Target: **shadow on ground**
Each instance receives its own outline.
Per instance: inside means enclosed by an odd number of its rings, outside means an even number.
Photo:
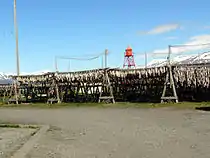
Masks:
[[[194,109],[199,110],[206,111],[210,111],[210,106],[208,107],[197,107]]]

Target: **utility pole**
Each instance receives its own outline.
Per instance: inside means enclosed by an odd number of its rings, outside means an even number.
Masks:
[[[106,49],[105,52],[105,68],[107,68],[107,61],[108,49]]]
[[[58,71],[57,58],[57,56],[55,56],[55,62],[54,60],[55,67],[55,71],[58,72]]]
[[[145,52],[145,68],[147,68],[147,52]]]
[[[16,61],[17,75],[18,77],[20,74],[20,69],[19,62],[19,58],[18,43],[18,31],[17,22],[16,7],[16,0],[14,0],[14,23],[16,38]]]
[[[71,63],[70,59],[69,58],[68,68],[68,72],[70,72],[70,71],[71,65],[70,67]]]
[[[102,54],[101,64],[102,70],[104,67],[104,58]]]

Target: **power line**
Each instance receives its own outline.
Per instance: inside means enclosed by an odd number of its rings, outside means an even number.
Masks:
[[[202,44],[192,44],[178,45],[169,45],[169,47],[189,47],[187,46],[191,47],[190,46],[194,47],[199,46],[204,46],[209,45],[210,47],[210,43],[204,43]]]
[[[170,62],[171,58],[170,60],[172,53],[172,48],[184,47],[182,48],[187,47],[193,47],[206,46],[210,46],[210,43],[203,43],[199,44],[190,44],[176,45],[169,45],[168,48],[169,48],[168,57],[167,56],[169,64]],[[181,53],[185,51],[191,51],[188,49],[184,50],[181,50],[183,51],[179,53]],[[200,48],[203,49],[205,48]],[[195,49],[194,51],[196,51]]]
[[[77,60],[93,60],[98,58],[103,55],[105,54],[103,53],[102,53],[98,55],[90,58],[78,58],[74,57],[60,56],[56,56],[56,59],[64,59]]]
[[[60,59],[68,59],[69,61],[69,67],[68,67],[70,70],[70,60],[76,60],[85,61],[89,61],[97,59],[103,55],[105,54],[103,53],[101,53],[96,56],[89,58],[78,58],[74,57],[60,56],[55,56],[55,67],[56,71],[58,71],[58,67],[57,63],[58,65],[57,60]]]
[[[105,68],[107,68],[107,61],[108,49],[106,49],[105,52],[105,62],[104,60],[105,64]]]

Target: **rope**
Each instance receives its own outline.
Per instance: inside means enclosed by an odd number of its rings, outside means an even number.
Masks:
[[[57,62],[58,59],[62,59],[75,60],[85,61],[89,61],[97,59],[103,55],[105,54],[103,53],[101,53],[96,56],[89,58],[78,58],[74,57],[60,56],[56,56],[55,59],[55,65],[56,71],[58,71],[58,67]],[[70,62],[68,66],[68,71],[70,71]]]
[[[98,58],[103,55],[105,54],[103,53],[100,54],[94,57],[88,58],[78,58],[72,57],[60,56],[56,56],[56,58],[60,59],[64,59],[77,60],[93,60]]]
[[[204,43],[202,44],[192,44],[178,45],[170,45],[170,47],[192,47],[201,46],[205,46],[209,45],[210,47],[210,43]]]

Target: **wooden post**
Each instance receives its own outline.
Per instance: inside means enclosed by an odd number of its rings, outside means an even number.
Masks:
[[[145,52],[145,68],[147,68],[147,52]]]
[[[173,47],[169,45],[169,51],[167,59],[168,63],[167,61],[166,79],[164,85],[164,87],[161,99],[161,103],[165,102],[163,101],[166,100],[175,100],[176,103],[178,103],[178,97],[176,91],[175,85],[172,72],[171,62],[170,57],[171,59],[171,47]],[[167,85],[170,84],[170,89],[172,86],[173,96],[169,96],[167,97],[166,95]]]
[[[14,0],[14,24],[16,36],[16,61],[17,75],[18,77],[20,74],[19,60],[19,56],[18,41],[18,29],[17,22],[16,7],[16,0]]]
[[[113,89],[109,79],[108,73],[107,71],[109,70],[105,69],[104,68],[104,73],[102,83],[101,90],[98,102],[100,103],[103,99],[105,102],[108,102],[110,99],[112,103],[115,103],[115,101],[113,93]],[[106,88],[107,92],[109,91],[109,96],[102,96],[103,94],[103,88]]]
[[[69,58],[68,68],[68,72],[70,72],[71,64],[70,59]]]
[[[15,90],[15,94],[16,104],[18,104],[18,95],[17,90],[18,92],[17,87],[17,83],[14,84]]]
[[[55,72],[59,71],[58,70],[57,65],[57,57],[55,57],[54,62],[55,68]]]
[[[104,59],[102,54],[102,59],[101,64],[102,70],[104,67],[104,60],[103,62]]]
[[[16,4],[16,0],[14,0],[14,23],[16,38],[16,62],[17,76],[21,75],[20,74],[19,57],[19,53],[18,42],[18,33],[17,18]],[[15,83],[14,87],[15,85],[15,92],[16,104],[18,104],[18,94],[17,83]]]
[[[106,49],[105,52],[105,68],[107,68],[107,61],[108,49]]]
[[[58,103],[62,103],[61,102],[59,94],[58,84],[56,82],[55,85],[57,98]]]
[[[55,75],[53,80],[56,92],[57,102],[60,103],[61,103],[60,97],[58,84],[55,79]],[[56,73],[57,75],[57,72]]]

